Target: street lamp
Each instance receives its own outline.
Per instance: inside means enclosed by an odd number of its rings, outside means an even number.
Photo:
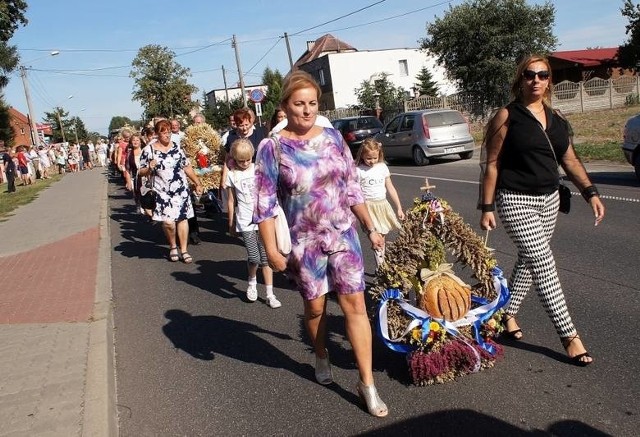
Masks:
[[[35,120],[36,116],[31,99],[28,80],[26,71],[27,69],[24,65],[20,65],[19,69],[23,84],[26,98],[29,115],[31,132],[31,137],[33,145],[37,147],[38,141],[38,135],[37,128]],[[55,56],[59,54],[59,51],[51,51],[48,55],[37,58],[33,60],[29,61],[30,62],[49,56]]]

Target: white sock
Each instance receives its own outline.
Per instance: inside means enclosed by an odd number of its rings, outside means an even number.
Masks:
[[[274,295],[273,290],[273,285],[266,285],[266,295],[267,297],[272,296]]]
[[[253,276],[255,277],[249,277],[248,281],[248,285],[251,286],[256,287],[257,285],[257,277]]]

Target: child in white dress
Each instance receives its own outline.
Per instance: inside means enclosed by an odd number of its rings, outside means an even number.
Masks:
[[[370,137],[364,140],[357,154],[356,161],[358,177],[370,216],[377,231],[384,237],[394,228],[400,229],[401,225],[398,220],[404,220],[405,216],[396,190],[390,178],[390,172],[384,161],[384,156],[381,143]],[[376,266],[379,267],[384,261],[384,249],[375,251]],[[395,213],[387,198],[387,193],[395,207]]]
[[[248,255],[248,287],[246,295],[250,302],[256,301],[258,297],[257,284],[257,271],[260,266],[261,268],[266,288],[266,302],[272,308],[278,308],[282,305],[273,292],[273,272],[269,265],[264,247],[259,237],[257,225],[252,223],[253,214],[255,179],[255,165],[251,162],[254,155],[254,147],[248,139],[238,139],[231,144],[230,155],[233,162],[232,169],[226,173],[227,201],[229,225],[229,232],[233,235],[241,232]]]

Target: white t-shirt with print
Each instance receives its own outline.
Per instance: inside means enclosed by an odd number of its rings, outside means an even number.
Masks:
[[[254,202],[255,180],[255,165],[251,164],[249,168],[245,170],[241,170],[237,169],[228,171],[225,185],[234,190],[237,204],[235,209],[236,223],[236,231],[240,232],[253,231],[257,230],[257,225],[252,223]]]
[[[385,182],[386,178],[390,176],[390,171],[385,163],[377,163],[370,167],[364,164],[360,164],[357,168],[358,178],[365,200],[379,200],[386,199],[386,191]]]

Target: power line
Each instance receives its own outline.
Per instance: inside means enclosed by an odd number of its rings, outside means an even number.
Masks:
[[[419,12],[447,4],[453,3],[449,0],[447,1],[443,1],[439,3],[429,6],[410,11],[400,14],[361,24],[325,31],[322,33],[328,33],[341,31],[354,29],[355,28],[362,27],[394,19],[399,18]],[[305,36],[298,33],[292,35],[301,36]],[[314,33],[312,34],[306,34],[309,35],[316,35],[319,33]]]
[[[374,3],[349,13],[328,21],[297,32],[291,34],[291,36],[295,36],[304,32],[323,26],[355,14],[362,11],[372,7],[378,4],[385,2],[387,0],[381,0]]]
[[[281,38],[277,40],[267,51],[251,68],[245,72],[245,75],[249,74],[271,51],[275,48],[282,39],[283,38]]]

